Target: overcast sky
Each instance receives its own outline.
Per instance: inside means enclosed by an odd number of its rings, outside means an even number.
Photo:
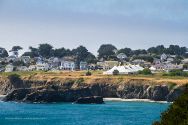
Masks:
[[[63,47],[70,48],[74,48],[80,45],[87,46],[88,50],[96,54],[97,50],[101,44],[108,43],[114,44],[118,48],[129,47],[134,49],[145,48],[162,44],[166,46],[170,44],[178,44],[181,46],[188,46],[188,0],[0,0],[0,46],[9,49],[14,45],[21,45],[26,51],[30,45],[36,47],[41,43],[50,43],[56,48]]]

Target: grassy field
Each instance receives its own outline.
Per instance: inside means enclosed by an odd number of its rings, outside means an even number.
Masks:
[[[90,83],[102,82],[117,83],[125,82],[132,80],[132,81],[136,80],[136,81],[140,80],[140,82],[152,83],[162,84],[166,83],[164,84],[186,84],[188,83],[188,79],[187,77],[173,76],[163,76],[163,74],[162,73],[158,73],[153,75],[138,75],[140,74],[134,75],[103,75],[103,72],[101,71],[91,71],[92,75],[91,76],[87,76],[84,74],[88,71],[73,71],[75,72],[69,71],[61,71],[53,72],[47,71],[49,72],[39,71],[32,71],[28,72],[18,72],[4,73],[6,72],[0,73],[1,78],[9,76],[11,74],[18,74],[23,78],[21,79],[30,80],[59,80],[76,79],[83,78],[85,82]]]

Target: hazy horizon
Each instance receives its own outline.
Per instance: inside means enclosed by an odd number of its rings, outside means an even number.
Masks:
[[[95,54],[100,45],[108,43],[114,45],[118,48],[128,47],[134,49],[143,48],[143,49],[162,44],[166,46],[173,44],[177,44],[181,46],[188,46],[188,5],[188,1],[184,0],[152,0],[154,1],[146,0],[139,1],[139,0],[87,0],[45,0],[0,0],[0,47],[4,47],[8,50],[15,45],[19,45],[23,47],[26,52],[29,46],[37,47],[40,43],[48,43],[52,45],[56,48],[63,47],[72,49],[80,45],[87,47],[89,51]]]

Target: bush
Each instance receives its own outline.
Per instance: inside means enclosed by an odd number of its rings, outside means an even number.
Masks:
[[[188,77],[188,73],[181,70],[172,70],[168,73],[163,74],[163,76],[181,76]]]
[[[151,75],[152,73],[150,69],[149,68],[145,68],[143,71],[139,71],[139,74],[147,75]]]
[[[20,75],[16,74],[11,74],[8,76],[8,80],[9,79],[11,83],[16,83],[21,81]]]
[[[85,75],[87,76],[91,76],[93,74],[89,71],[87,71]]]
[[[168,85],[169,90],[171,90],[178,84],[171,82],[169,82]]]
[[[9,79],[11,84],[16,88],[22,87],[23,86],[23,82],[21,78],[20,79],[20,75],[16,74],[12,74],[8,76],[8,80]]]
[[[84,78],[80,78],[76,80],[76,83],[80,84],[84,82]]]
[[[113,75],[118,75],[119,73],[119,71],[118,70],[114,70],[113,73]]]
[[[163,112],[161,115],[161,120],[159,121],[154,122],[153,125],[187,125],[188,123],[188,103],[187,105],[188,101],[188,89],[187,86],[183,94],[171,105],[170,106],[167,110],[168,111]]]

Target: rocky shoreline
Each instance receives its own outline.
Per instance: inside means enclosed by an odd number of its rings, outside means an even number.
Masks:
[[[4,94],[8,95],[3,98],[3,101],[12,101],[32,103],[41,103],[64,102],[74,102],[78,101],[79,98],[84,98],[88,97],[92,98],[96,96],[103,98],[111,98],[134,99],[147,99],[155,101],[163,101],[172,102],[183,92],[184,88],[184,86],[175,86],[172,88],[165,84],[161,85],[153,84],[143,84],[138,80],[139,81],[120,83],[116,84],[108,83],[97,83],[89,84],[82,82],[74,82],[70,80],[70,81],[63,82],[57,81],[38,81],[26,80],[22,80],[15,82],[7,80],[7,81],[2,82],[1,80],[0,89],[0,94]]]

